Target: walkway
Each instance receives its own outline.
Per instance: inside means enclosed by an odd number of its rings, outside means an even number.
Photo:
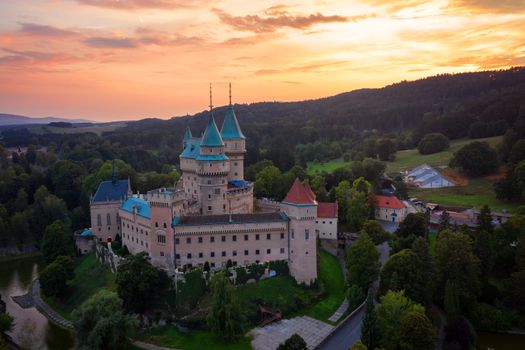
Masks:
[[[330,334],[334,327],[326,323],[307,316],[303,316],[290,319],[285,319],[263,327],[257,327],[248,333],[254,337],[250,345],[256,350],[274,350],[282,343],[296,333],[306,341],[308,349],[314,349]]]
[[[42,299],[40,293],[40,284],[38,279],[33,282],[31,290],[31,294],[34,304],[38,311],[48,318],[48,320],[63,328],[70,329],[74,329],[73,325],[71,321],[67,320],[60,315],[45,303]]]

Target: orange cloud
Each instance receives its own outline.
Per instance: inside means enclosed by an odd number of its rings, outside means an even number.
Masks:
[[[47,25],[43,25],[31,23],[19,23],[22,27],[17,32],[33,36],[55,37],[59,38],[75,36],[78,34],[75,31],[62,29],[55,27]]]
[[[131,10],[147,8],[154,9],[170,9],[185,8],[190,7],[196,5],[197,1],[187,0],[174,1],[174,0],[103,0],[77,0],[78,3],[97,7],[117,9],[124,10]]]
[[[233,16],[220,9],[213,9],[222,22],[240,31],[248,31],[260,33],[268,32],[272,32],[280,28],[285,27],[304,30],[318,24],[354,21],[360,20],[369,17],[368,15],[364,16],[356,16],[351,18],[338,15],[325,15],[318,13],[307,15],[293,15],[284,10],[282,6],[269,8],[265,11],[266,17],[261,17],[258,15]]]

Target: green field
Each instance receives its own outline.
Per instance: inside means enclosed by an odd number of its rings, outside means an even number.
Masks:
[[[417,149],[405,150],[397,152],[395,161],[391,162],[385,162],[387,166],[386,172],[388,173],[398,172],[404,170],[410,170],[417,166],[424,164],[427,164],[432,166],[447,165],[455,152],[465,145],[475,141],[483,141],[488,143],[494,148],[502,139],[501,135],[496,137],[492,137],[480,139],[468,139],[454,140],[450,142],[450,147],[448,150],[428,155],[421,155]]]
[[[397,172],[404,170],[409,170],[417,166],[425,163],[433,166],[444,165],[448,165],[449,162],[454,152],[455,152],[465,145],[475,141],[482,141],[487,142],[494,148],[503,138],[499,136],[481,139],[468,139],[454,140],[450,142],[450,147],[448,150],[429,155],[421,155],[417,149],[405,150],[397,152],[395,161],[391,162],[385,162],[387,167],[386,170],[388,173]],[[341,158],[336,159],[321,163],[319,162],[309,162],[307,165],[307,173],[310,175],[314,175],[320,173],[331,173],[336,169],[350,165],[350,162],[346,162]]]
[[[74,272],[75,276],[73,280],[68,281],[69,290],[65,296],[59,299],[44,297],[45,301],[55,310],[65,318],[71,320],[71,312],[89,298],[100,290],[103,289],[114,291],[116,290],[115,278],[108,268],[99,263],[94,254],[94,252],[78,259]]]
[[[426,202],[435,203],[452,206],[463,206],[480,208],[484,205],[488,205],[493,211],[500,211],[504,209],[514,212],[520,204],[516,203],[510,203],[497,199],[493,186],[494,181],[482,178],[470,179],[468,185],[443,188],[439,189],[431,189],[409,188],[409,197],[416,197]]]
[[[109,132],[125,126],[125,124],[113,124],[109,125],[95,125],[80,127],[66,127],[66,128],[51,126],[42,126],[34,127],[29,129],[32,133],[37,134],[44,134],[48,133],[57,134],[73,134],[92,133],[96,134],[100,136],[105,132]]]

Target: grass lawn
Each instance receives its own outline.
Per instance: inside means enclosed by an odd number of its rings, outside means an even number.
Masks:
[[[318,270],[319,279],[325,289],[325,298],[304,310],[304,314],[329,323],[328,318],[337,310],[343,301],[345,296],[345,281],[342,270],[340,266],[337,258],[323,250],[319,250],[319,272]]]
[[[139,337],[140,340],[160,346],[188,350],[214,349],[215,350],[243,350],[252,349],[250,344],[251,340],[249,337],[245,337],[235,342],[224,342],[209,331],[194,330],[188,333],[182,333],[174,326],[173,326],[153,330],[146,336]]]
[[[322,163],[316,162],[308,162],[307,167],[307,171],[308,175],[314,175],[320,173],[332,173],[335,169],[342,168],[350,164],[350,162],[346,162],[341,158],[336,159],[332,160]]]
[[[116,290],[115,278],[109,269],[98,262],[94,253],[92,253],[79,258],[76,262],[75,270],[74,271],[75,275],[74,279],[68,282],[69,289],[67,295],[58,300],[54,298],[44,297],[44,300],[55,310],[67,319],[71,320],[71,315],[72,311],[97,292],[102,289],[106,289],[112,291]]]
[[[494,181],[482,178],[470,179],[468,185],[464,186],[459,186],[437,189],[431,189],[409,188],[409,197],[416,197],[426,202],[435,203],[452,206],[463,206],[479,208],[486,204],[494,211],[500,211],[503,209],[508,209],[511,213],[515,211],[519,205],[518,203],[510,203],[497,199],[493,186]]]
[[[478,139],[466,139],[454,140],[450,142],[450,147],[448,150],[428,155],[421,155],[417,149],[405,150],[397,152],[395,161],[391,162],[386,162],[387,166],[386,171],[389,173],[398,172],[404,170],[410,170],[415,167],[422,164],[427,164],[432,166],[447,165],[452,157],[454,152],[458,151],[462,147],[474,141],[481,141],[489,143],[493,147],[494,147],[503,140],[501,136]]]

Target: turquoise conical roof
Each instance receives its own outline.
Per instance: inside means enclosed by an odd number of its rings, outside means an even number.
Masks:
[[[201,143],[201,147],[216,147],[225,146],[214,119],[211,114],[205,131],[203,135]]]
[[[189,141],[192,137],[192,134],[190,128],[188,127],[190,126],[186,127],[184,138],[184,142],[185,142]]]
[[[234,111],[232,105],[229,105],[221,130],[221,135],[223,139],[245,139],[245,138],[240,127]]]

